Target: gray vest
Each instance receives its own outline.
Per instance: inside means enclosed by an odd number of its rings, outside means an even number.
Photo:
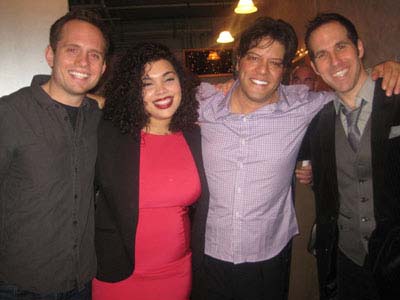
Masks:
[[[345,255],[355,263],[361,267],[364,263],[365,257],[368,251],[368,241],[371,234],[375,227],[375,223],[373,199],[373,188],[371,158],[371,132],[370,119],[367,123],[360,141],[360,146],[358,152],[354,153],[350,146],[344,131],[339,113],[336,118],[336,127],[335,134],[337,173],[340,208],[338,221],[339,235],[339,248]]]

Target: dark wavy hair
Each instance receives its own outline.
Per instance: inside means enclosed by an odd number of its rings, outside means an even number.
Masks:
[[[54,52],[56,51],[58,41],[61,39],[62,30],[65,24],[70,21],[74,20],[83,21],[89,23],[99,29],[102,34],[105,43],[105,47],[104,51],[106,57],[109,51],[110,43],[109,31],[104,22],[103,22],[98,14],[92,11],[81,9],[77,9],[69,12],[55,21],[52,25],[50,29],[49,42],[51,47]]]
[[[249,50],[257,46],[263,38],[269,38],[282,44],[285,50],[283,61],[284,66],[287,67],[291,65],[291,62],[295,55],[298,44],[298,40],[295,31],[291,25],[280,19],[276,20],[269,17],[260,17],[253,22],[241,35],[237,51],[239,58],[244,57]]]
[[[104,119],[109,120],[123,133],[129,133],[136,137],[142,128],[149,124],[149,117],[145,110],[142,93],[143,86],[142,79],[143,78],[146,64],[161,60],[165,60],[171,63],[177,74],[180,83],[182,95],[181,103],[177,110],[173,116],[168,129],[175,132],[193,127],[197,121],[198,117],[198,103],[196,99],[196,91],[199,81],[194,75],[186,71],[167,46],[157,43],[140,43],[127,50],[120,56],[115,65],[109,81],[106,85],[104,94],[106,99],[104,110]]]
[[[306,30],[305,38],[305,42],[306,46],[309,51],[310,60],[314,61],[315,56],[310,46],[310,38],[312,33],[321,26],[329,23],[336,22],[340,24],[345,28],[347,32],[347,36],[355,46],[358,52],[357,44],[359,37],[357,31],[354,24],[350,20],[343,16],[339,14],[335,13],[321,13],[316,16],[313,20],[309,21]]]

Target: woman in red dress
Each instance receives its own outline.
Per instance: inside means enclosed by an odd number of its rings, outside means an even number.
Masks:
[[[104,119],[99,125],[98,156],[96,173],[99,195],[96,210],[96,228],[95,237],[98,266],[97,278],[93,282],[93,300],[141,299],[188,300],[190,293],[192,276],[190,238],[191,229],[189,215],[190,208],[197,201],[196,210],[207,211],[208,193],[202,164],[200,130],[196,124],[198,115],[195,94],[198,81],[186,74],[169,49],[162,45],[153,43],[144,43],[134,47],[121,57],[105,90],[106,102],[104,109]],[[204,235],[204,224],[192,230],[197,234]]]

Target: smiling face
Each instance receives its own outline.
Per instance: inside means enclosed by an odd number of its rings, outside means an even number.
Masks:
[[[249,113],[265,105],[273,103],[278,101],[278,87],[281,82],[284,70],[283,61],[285,51],[284,47],[280,42],[274,41],[269,38],[263,38],[256,47],[249,49],[245,55],[240,58],[237,67],[238,75],[240,83],[233,96],[232,102],[233,112]],[[234,111],[235,102],[239,105],[241,111]]]
[[[338,93],[342,100],[355,101],[355,97],[365,80],[367,76],[361,61],[364,53],[364,49],[361,41],[359,39],[356,46],[348,37],[347,32],[344,26],[337,22],[331,22],[321,26],[311,33],[310,38],[310,47],[314,54],[314,58],[311,64],[316,73],[321,76],[324,81]]]
[[[173,116],[177,110],[181,102],[182,93],[179,78],[172,64],[166,60],[162,59],[157,61],[146,64],[144,75],[142,79],[143,85],[143,98],[145,109],[149,116],[149,123],[147,127],[152,131],[168,131],[169,125]]]
[[[51,79],[44,87],[51,97],[59,102],[73,106],[79,106],[83,98],[89,90],[95,87],[99,80],[105,69],[105,42],[102,34],[100,30],[89,23],[78,20],[71,20],[64,25],[61,32],[61,37],[54,52],[50,45],[46,50],[46,59],[49,65],[52,69]]]

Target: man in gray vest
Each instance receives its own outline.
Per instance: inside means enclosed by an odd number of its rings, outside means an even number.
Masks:
[[[336,93],[336,99],[326,105],[312,121],[307,136],[313,169],[314,187],[317,211],[317,236],[316,245],[321,299],[331,299],[337,291],[337,299],[399,299],[399,269],[400,249],[399,245],[400,233],[400,96],[386,96],[379,80],[376,84],[366,72],[362,62],[364,51],[363,45],[353,24],[341,15],[330,13],[319,15],[309,23],[306,34],[306,45],[309,50],[312,68]]]

